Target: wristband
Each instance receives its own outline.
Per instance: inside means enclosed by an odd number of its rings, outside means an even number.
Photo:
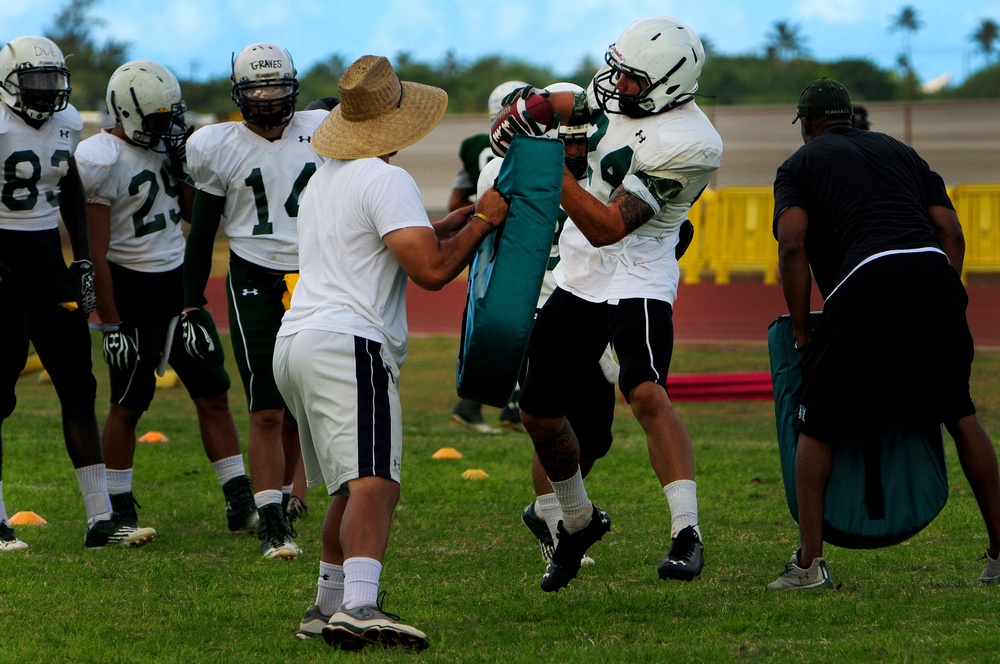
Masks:
[[[102,323],[89,323],[88,327],[93,330],[104,332],[114,332],[119,330],[121,326],[121,323],[108,324]]]
[[[480,219],[486,223],[490,228],[491,232],[495,231],[497,227],[487,216],[482,213],[478,212],[473,215],[473,216]]]

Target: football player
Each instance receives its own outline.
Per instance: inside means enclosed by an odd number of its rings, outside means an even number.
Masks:
[[[564,512],[556,548],[541,584],[543,591],[557,591],[577,576],[583,554],[610,529],[610,516],[590,502],[582,479],[578,439],[567,419],[572,393],[564,386],[578,383],[580,370],[599,358],[610,340],[621,363],[619,385],[646,436],[650,460],[667,499],[672,519],[671,545],[658,567],[659,578],[690,580],[701,574],[704,559],[699,523],[691,439],[665,391],[673,344],[672,308],[679,280],[678,253],[686,215],[721,164],[722,139],[694,100],[706,53],[691,28],[671,18],[655,17],[635,21],[606,52],[606,64],[595,76],[587,96],[565,92],[550,94],[553,110],[566,119],[578,108],[590,107],[589,164],[591,176],[586,189],[567,170],[564,174],[561,202],[570,218],[560,238],[560,262],[555,272],[558,287],[537,317],[528,351],[528,370],[520,401],[522,419]],[[494,147],[501,155],[509,144],[509,130],[532,119],[517,115],[528,95],[549,94],[542,90],[526,89],[508,97],[504,127],[493,127]]]
[[[101,433],[112,505],[132,526],[137,525],[136,501],[131,488],[137,424],[154,397],[156,368],[169,359],[196,406],[203,445],[226,497],[228,528],[234,532],[251,532],[256,526],[257,515],[228,399],[229,380],[221,354],[209,365],[196,362],[184,352],[180,335],[170,323],[182,311],[184,238],[180,221],[189,219],[193,190],[184,181],[184,149],[189,130],[184,119],[185,107],[177,79],[165,66],[148,60],[136,60],[120,66],[109,79],[106,102],[115,125],[81,142],[76,157],[87,200],[97,299],[96,309],[103,335],[103,354],[110,373],[111,405]],[[199,313],[216,347],[220,342],[210,315],[204,309]]]
[[[462,165],[453,184],[449,200],[449,213],[472,203],[477,191],[477,186],[482,170],[495,156],[490,146],[489,134],[481,133],[469,137],[462,141],[459,151],[459,155]],[[453,408],[451,416],[452,421],[472,431],[480,433],[494,434],[499,432],[485,422],[482,415],[482,404],[473,400],[461,399]],[[502,99],[511,92],[527,85],[524,81],[512,80],[497,85],[488,97],[487,110],[491,121],[500,112]],[[499,418],[502,427],[522,430],[515,404],[502,409]]]
[[[196,188],[184,267],[185,305],[181,326],[186,349],[196,358],[208,358],[213,352],[203,325],[200,307],[205,303],[204,290],[211,270],[213,242],[223,216],[230,249],[227,295],[233,347],[250,410],[249,461],[259,516],[258,533],[265,559],[295,559],[300,552],[282,502],[289,498],[300,453],[296,426],[273,380],[272,359],[275,338],[298,271],[297,215],[302,191],[323,160],[311,148],[312,133],[328,114],[326,110],[295,111],[299,85],[289,52],[274,43],[259,42],[249,45],[234,56],[232,64],[232,96],[244,120],[206,126],[194,132],[187,144],[187,163]]]
[[[579,437],[581,474],[585,478],[598,458],[604,457],[610,449],[613,438],[611,430],[617,398],[614,385],[618,375],[618,368],[609,345],[598,363],[592,363],[581,375],[581,382],[572,387],[576,395],[566,416]],[[546,564],[550,562],[557,537],[557,526],[562,517],[561,507],[536,453],[532,461],[532,482],[537,498],[522,511],[522,520],[538,541],[542,557]],[[556,136],[564,142],[566,169],[581,183],[587,175],[589,108],[581,107],[557,129]],[[566,212],[560,209],[549,259],[543,279],[536,310],[540,310],[556,287],[554,271],[560,260],[559,238],[568,218]],[[494,159],[484,167],[478,185],[479,192],[483,192],[494,183],[503,159]],[[583,88],[572,83],[560,82],[545,87],[550,93],[561,92],[584,94]],[[584,555],[581,562],[585,565],[595,564],[591,557]]]
[[[0,331],[0,424],[15,408],[15,384],[27,358],[30,341],[49,374],[59,399],[65,443],[83,495],[88,525],[85,537],[86,547],[141,546],[156,535],[151,529],[134,527],[112,511],[95,412],[96,382],[92,371],[90,334],[87,319],[94,306],[94,277],[91,263],[85,200],[74,155],[84,127],[78,111],[69,104],[70,75],[59,47],[45,37],[25,36],[11,40],[0,49],[0,162],[0,267],[0,309],[5,313]],[[0,551],[16,551],[28,548],[9,527],[0,481]],[[64,262],[58,224],[61,215],[69,235],[73,259],[68,269]]]

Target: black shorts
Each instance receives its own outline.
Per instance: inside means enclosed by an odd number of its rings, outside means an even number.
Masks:
[[[118,313],[136,337],[139,350],[139,362],[132,370],[124,372],[108,366],[111,389],[111,402],[137,411],[147,411],[155,393],[155,371],[161,359],[170,319],[181,312],[183,295],[182,267],[160,273],[144,273],[109,263],[114,284],[115,302]],[[184,350],[181,332],[178,326],[174,331],[169,362],[192,398],[210,397],[225,393],[230,388],[230,380],[221,360],[216,364],[207,366],[191,358]],[[203,310],[203,320],[217,346],[221,349],[221,342],[210,315]]]
[[[8,417],[15,408],[15,384],[26,363],[30,341],[50,377],[63,407],[92,411],[96,400],[96,381],[92,372],[91,341],[86,314],[81,310],[71,311],[59,304],[79,301],[79,293],[64,261],[58,229],[39,231],[17,231],[0,229],[0,310],[3,314],[0,332],[0,420]]]
[[[974,348],[965,314],[968,298],[960,279],[943,255],[930,252],[884,256],[864,265],[851,275],[825,303],[821,326],[814,332],[803,366],[803,389],[796,430],[824,441],[859,435],[882,435],[891,421],[949,422],[976,412],[968,389]]]
[[[615,304],[589,302],[557,288],[538,314],[529,343],[527,373],[518,404],[527,413],[537,417],[552,418],[570,415],[576,403],[586,403],[576,390],[577,386],[597,385],[592,373],[608,343],[612,344],[621,366],[619,386],[627,401],[632,390],[644,382],[653,382],[665,388],[673,347],[672,306],[667,302],[647,299],[627,299]]]
[[[234,354],[246,395],[250,412],[285,408],[285,403],[275,383],[272,366],[275,339],[285,310],[282,299],[287,289],[283,274],[258,266],[243,259],[231,252],[227,288],[230,328]]]

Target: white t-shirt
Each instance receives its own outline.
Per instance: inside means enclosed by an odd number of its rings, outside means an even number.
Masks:
[[[88,203],[110,206],[110,239],[107,255],[108,261],[140,272],[157,273],[174,269],[182,265],[185,239],[182,232],[180,207],[178,202],[179,184],[169,173],[165,154],[131,144],[107,131],[102,131],[81,142],[75,154]]]
[[[380,342],[390,351],[398,367],[405,361],[408,335],[405,302],[407,274],[382,239],[387,233],[407,227],[432,227],[425,212],[417,185],[408,173],[377,158],[353,160],[328,160],[315,174],[302,199],[298,223],[300,275],[292,297],[290,309],[284,315],[278,336],[286,336],[305,329],[318,329],[351,334]]]
[[[311,176],[325,159],[312,150],[311,136],[329,112],[323,110],[296,112],[280,137],[272,141],[259,136],[241,122],[230,122],[205,126],[195,132],[186,143],[187,165],[198,189],[226,199],[224,211],[226,233],[232,252],[252,263],[275,271],[290,272],[298,268],[298,252],[296,222],[302,193]]]
[[[623,298],[651,298],[673,303],[676,299],[679,269],[675,255],[679,229],[689,210],[721,164],[723,146],[721,138],[709,120],[693,101],[673,110],[639,119],[617,114],[605,114],[597,105],[591,89],[588,93],[591,113],[588,191],[605,204],[619,185],[651,206],[657,212],[651,220],[615,244],[594,248],[572,222],[568,222],[560,238],[560,261],[554,272],[559,286],[588,301],[614,303]]]
[[[83,123],[77,110],[71,105],[50,117],[37,129],[29,125],[5,103],[0,102],[0,229],[34,231],[58,228],[60,180],[68,173],[69,162],[82,138]]]

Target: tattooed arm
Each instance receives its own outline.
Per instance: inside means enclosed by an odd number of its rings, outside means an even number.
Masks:
[[[614,244],[650,220],[656,212],[648,203],[628,192],[620,185],[613,193],[609,202],[605,205],[581,187],[568,171],[564,171],[561,204],[568,215],[592,245],[596,247]]]

